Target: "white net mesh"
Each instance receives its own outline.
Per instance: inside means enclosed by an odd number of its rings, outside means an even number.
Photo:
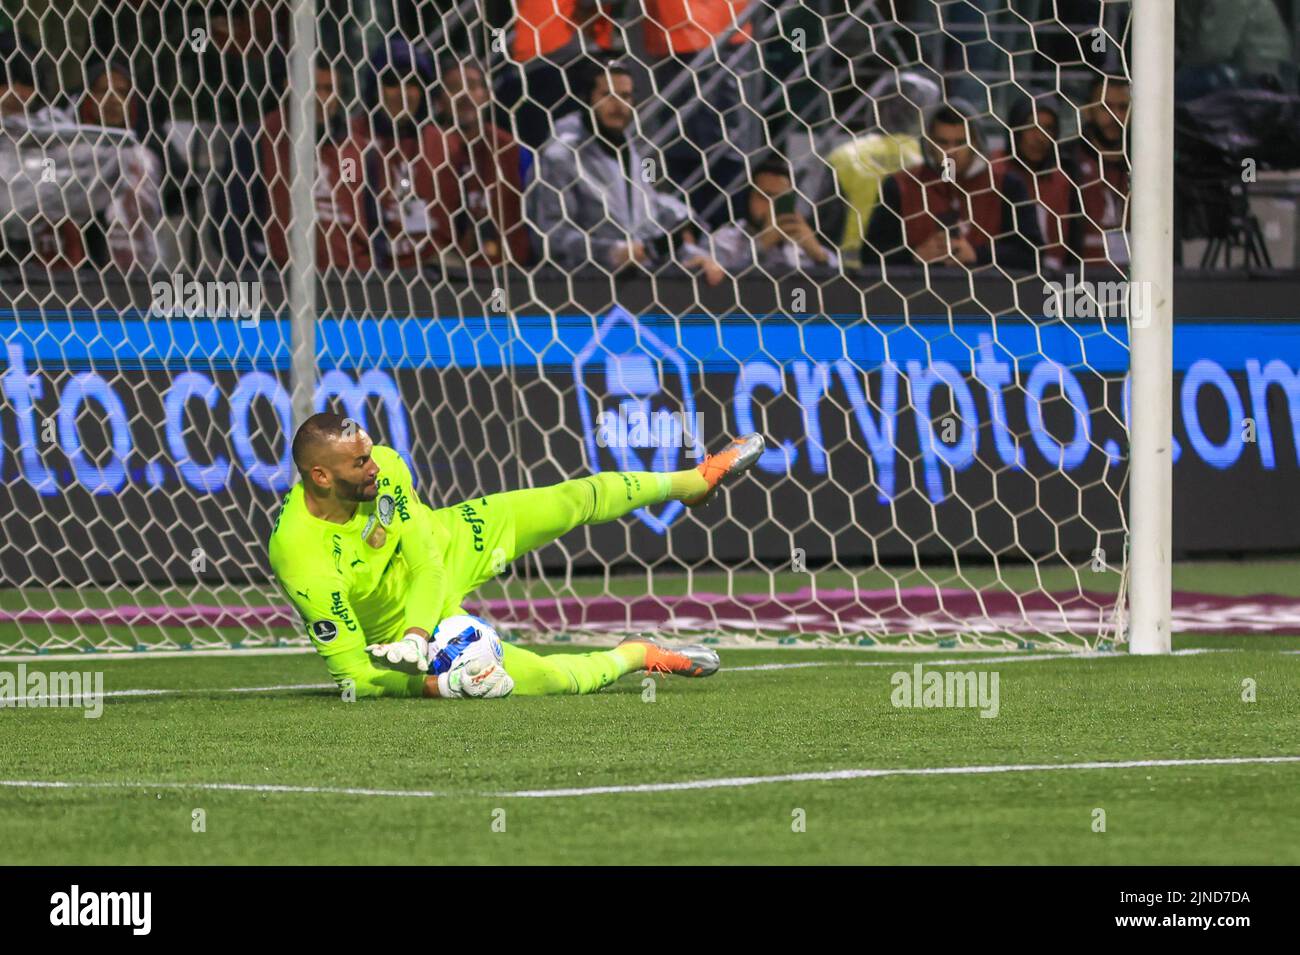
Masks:
[[[755,474],[699,513],[670,504],[616,525],[581,530],[503,572],[478,605],[517,637],[566,639],[654,629],[729,641],[780,640],[1061,646],[1121,639],[1125,542],[1127,3],[933,3],[520,0],[516,4],[317,2],[317,49],[303,94],[315,169],[295,171],[292,108],[295,3],[183,5],[139,0],[97,7],[24,2],[0,38],[3,425],[0,649],[244,646],[306,639],[269,580],[264,547],[280,498],[295,478],[289,455],[294,390],[357,419],[405,456],[434,507],[513,487],[543,485],[591,470],[686,468],[727,436],[759,429],[770,444]],[[310,378],[294,370],[294,244],[308,253]]]

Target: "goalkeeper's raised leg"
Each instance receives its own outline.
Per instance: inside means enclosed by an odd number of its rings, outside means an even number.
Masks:
[[[452,578],[466,595],[501,572],[506,564],[563,536],[578,527],[614,521],[637,509],[679,499],[693,508],[708,502],[722,483],[750,469],[764,450],[763,438],[753,433],[706,457],[698,467],[677,472],[605,472],[547,487],[505,492],[434,512],[436,518],[447,522],[454,541],[450,549]],[[629,672],[641,670],[695,677],[712,675],[719,667],[717,651],[703,646],[668,647],[649,638],[629,638],[613,650],[574,655],[567,654],[541,655],[506,644],[504,666],[520,696],[594,692]]]

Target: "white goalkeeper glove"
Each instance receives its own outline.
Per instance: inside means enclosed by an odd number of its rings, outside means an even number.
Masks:
[[[368,649],[376,666],[411,674],[420,674],[428,672],[428,640],[416,632],[412,631],[405,634],[401,640],[392,643],[371,645]]]
[[[438,690],[440,698],[471,698],[488,699],[508,696],[514,688],[514,681],[499,662],[491,659],[470,659],[462,665],[438,676]]]

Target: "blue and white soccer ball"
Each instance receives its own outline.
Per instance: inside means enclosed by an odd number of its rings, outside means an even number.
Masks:
[[[503,646],[498,634],[491,626],[480,618],[469,615],[458,615],[442,620],[429,639],[429,675],[440,675],[477,661],[485,663],[501,663],[504,655]]]

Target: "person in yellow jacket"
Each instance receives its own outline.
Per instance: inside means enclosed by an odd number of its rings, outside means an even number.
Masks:
[[[867,93],[874,120],[870,131],[836,146],[824,158],[832,173],[832,179],[816,190],[821,226],[840,248],[841,258],[846,264],[858,264],[870,218],[879,201],[881,183],[896,172],[920,164],[923,158],[920,137],[923,112],[943,99],[938,83],[916,73],[906,72],[900,74],[888,73],[869,88]]]

